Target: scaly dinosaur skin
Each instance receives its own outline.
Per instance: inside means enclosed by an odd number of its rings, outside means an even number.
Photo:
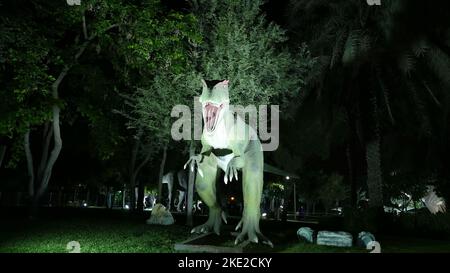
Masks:
[[[208,81],[202,80],[203,90],[199,100],[202,105],[204,124],[201,142],[202,146],[201,153],[190,158],[185,166],[192,161],[198,166],[198,174],[196,178],[196,188],[199,195],[209,208],[209,218],[205,224],[195,227],[191,233],[203,233],[213,231],[219,235],[222,219],[226,222],[225,216],[216,199],[216,182],[219,168],[225,172],[224,183],[238,179],[238,171],[242,171],[244,205],[243,216],[236,229],[243,228],[236,239],[235,244],[247,238],[252,242],[258,243],[260,241],[273,246],[271,242],[261,233],[259,225],[260,217],[260,204],[262,195],[264,164],[262,147],[254,129],[247,124],[239,115],[235,117],[229,108],[229,100],[228,81]]]

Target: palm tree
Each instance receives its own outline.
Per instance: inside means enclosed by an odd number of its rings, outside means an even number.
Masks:
[[[307,42],[313,54],[318,57],[317,66],[309,81],[311,94],[321,101],[327,96],[330,108],[338,108],[347,115],[348,143],[351,166],[359,159],[351,158],[357,149],[363,149],[365,156],[367,183],[371,207],[383,207],[383,176],[381,159],[383,136],[386,132],[414,119],[421,136],[432,138],[436,129],[447,128],[447,124],[434,125],[431,118],[436,115],[435,110],[441,109],[438,115],[447,122],[449,101],[444,89],[450,87],[450,34],[447,3],[438,0],[434,2],[397,0],[385,2],[379,7],[366,5],[365,1],[349,0],[326,1],[322,0],[300,0],[291,2],[288,9],[289,21],[289,29],[296,42]],[[429,21],[424,20],[426,15],[433,20]],[[443,144],[447,134],[443,134]]]

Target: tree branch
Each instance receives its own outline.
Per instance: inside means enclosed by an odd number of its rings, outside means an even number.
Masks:
[[[441,103],[439,101],[434,94],[431,89],[428,85],[423,79],[422,82],[425,88],[428,92],[431,97],[438,107],[442,107]]]
[[[152,152],[152,148],[150,147],[147,152],[147,154],[145,158],[136,169],[135,172],[134,176],[137,177],[138,174],[143,167],[147,164],[151,157]]]
[[[87,28],[86,24],[86,20],[84,10],[83,12],[82,19],[83,31],[84,39],[87,40],[88,38]]]

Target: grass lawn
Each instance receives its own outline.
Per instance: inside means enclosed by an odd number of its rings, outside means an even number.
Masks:
[[[78,215],[54,215],[50,217],[44,217],[34,221],[15,219],[4,219],[0,227],[0,253],[7,253],[13,252],[20,253],[64,253],[69,252],[66,248],[68,242],[75,241],[80,243],[82,253],[145,253],[174,252],[174,244],[190,237],[189,228],[179,224],[165,227],[146,225],[144,217],[134,218],[122,213],[122,215],[111,217],[93,214],[87,217]],[[279,228],[273,229],[269,227],[266,233],[276,246],[272,249],[262,245],[252,245],[248,248],[249,252],[313,253],[366,253],[369,251],[361,248],[341,248],[321,246],[298,242],[294,232],[279,232]],[[408,238],[387,238],[379,239],[381,246],[382,252],[450,252],[450,241],[443,241]],[[232,238],[226,238],[219,244],[231,246]]]
[[[151,226],[140,223],[133,223],[115,220],[83,220],[75,219],[77,220],[65,221],[37,222],[32,225],[24,224],[21,228],[14,230],[2,231],[0,235],[0,252],[17,252],[24,253],[28,252],[39,253],[60,253],[69,252],[66,249],[67,243],[71,241],[79,241],[82,253],[144,253],[173,252],[173,244],[188,237],[189,228],[177,225],[169,227],[155,226]]]

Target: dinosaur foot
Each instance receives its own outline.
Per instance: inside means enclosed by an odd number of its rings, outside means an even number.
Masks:
[[[258,224],[256,224],[251,221],[247,222],[248,224],[244,223],[242,219],[241,220],[237,226],[236,225],[236,230],[237,230],[242,226],[243,226],[242,231],[238,233],[236,233],[235,245],[236,245],[242,242],[246,239],[251,242],[254,243],[258,243],[260,242],[269,246],[272,248],[274,247],[273,243],[264,235],[260,232]]]
[[[199,234],[213,232],[217,234],[218,235],[220,235],[221,221],[223,220],[226,222],[225,214],[223,212],[216,210],[210,210],[209,218],[207,222],[203,224],[193,228],[190,233],[197,233]]]
[[[203,234],[211,232],[215,228],[212,225],[207,222],[207,223],[194,227],[191,231],[191,233]]]

